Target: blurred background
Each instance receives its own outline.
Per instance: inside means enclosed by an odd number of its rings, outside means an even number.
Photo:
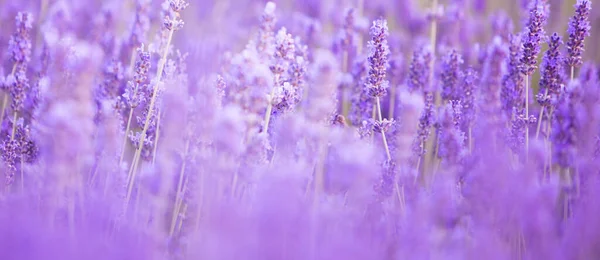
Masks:
[[[351,7],[356,8],[363,16],[356,22],[363,25],[365,35],[370,21],[380,17],[387,17],[391,33],[391,47],[393,52],[409,56],[414,46],[426,42],[429,36],[429,24],[426,17],[431,12],[432,0],[332,0],[328,1],[312,0],[273,0],[277,5],[278,24],[286,27],[293,35],[300,35],[310,48],[318,47],[332,48],[336,34],[342,26],[345,10]],[[190,53],[190,73],[199,75],[211,71],[218,71],[218,64],[225,51],[239,52],[257,29],[258,19],[265,5],[266,0],[189,0],[191,6],[182,14],[186,24],[182,32],[176,34],[175,47]],[[110,27],[121,33],[123,38],[127,37],[135,15],[136,0],[28,0],[20,1],[0,0],[0,49],[5,50],[14,28],[14,17],[18,11],[29,11],[33,13],[37,24],[33,29],[38,31],[33,53],[40,53],[40,31],[49,29],[43,25],[49,23],[49,18],[61,20],[53,22],[77,34],[78,38],[96,42],[101,41],[103,28]],[[467,58],[472,49],[490,42],[494,19],[504,12],[513,20],[515,33],[522,30],[528,0],[489,1],[479,0],[437,0],[443,13],[438,34],[441,43],[451,45],[462,50]],[[558,32],[565,36],[569,17],[573,14],[573,6],[576,0],[545,0],[551,4],[551,12],[547,28],[548,33]],[[592,7],[592,25],[591,36],[586,43],[585,60],[600,61],[600,50],[594,47],[600,43],[600,8]],[[151,20],[152,28],[149,39],[153,39],[159,27],[162,0],[145,0],[152,2],[152,10],[147,10]],[[3,67],[6,71],[10,66],[7,54],[3,51]],[[363,36],[362,43],[367,43]]]

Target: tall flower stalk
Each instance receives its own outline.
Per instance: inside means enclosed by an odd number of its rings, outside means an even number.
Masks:
[[[33,23],[33,16],[29,13],[25,13],[19,12],[15,19],[16,30],[10,39],[8,48],[9,54],[14,64],[9,78],[13,79],[9,87],[9,94],[4,96],[2,107],[2,111],[0,113],[0,122],[3,121],[8,103],[8,98],[10,95],[13,101],[12,105],[13,113],[13,126],[11,134],[11,140],[13,140],[16,129],[16,123],[18,112],[22,108],[26,92],[29,86],[27,76],[26,78],[27,65],[31,59],[32,45],[30,34]]]
[[[126,128],[119,161],[119,166],[122,162],[125,154],[127,140],[131,127],[131,123],[133,116],[134,111],[140,104],[143,100],[143,96],[140,90],[142,89],[146,89],[147,87],[148,72],[150,68],[150,53],[144,50],[143,44],[140,49],[136,51],[138,55],[135,68],[135,72],[132,80],[128,82],[124,95],[125,102],[129,108],[129,113]]]
[[[384,122],[382,115],[380,98],[386,95],[389,84],[388,80],[386,78],[386,73],[388,65],[388,60],[390,52],[387,40],[389,33],[386,20],[381,19],[373,22],[373,24],[370,30],[371,40],[368,44],[369,54],[368,60],[369,62],[369,71],[366,86],[369,95],[375,98],[376,104],[377,121],[376,124],[382,125]],[[377,127],[381,135],[388,161],[391,157],[384,127]]]
[[[585,47],[584,43],[585,37],[589,36],[591,27],[589,19],[591,8],[591,0],[578,0],[575,6],[575,15],[570,19],[568,29],[568,40],[566,44],[567,46],[568,56],[566,60],[567,65],[570,66],[570,79],[573,80],[575,76],[575,68],[582,65],[582,55]]]
[[[536,139],[538,138],[545,112],[549,113],[549,118],[552,118],[552,112],[560,96],[564,84],[563,69],[563,58],[560,52],[560,48],[562,44],[561,37],[555,32],[550,38],[548,42],[549,47],[544,56],[541,66],[541,73],[540,86],[538,94],[536,97],[538,102],[541,106],[540,113],[538,119],[536,131]]]
[[[180,18],[180,12],[184,10],[189,4],[184,0],[169,0],[170,7],[175,17],[166,16],[163,22],[163,26],[168,32],[167,40],[161,55],[159,62],[153,89],[152,88],[152,93],[145,122],[140,135],[140,140],[131,163],[128,175],[128,184],[127,193],[125,201],[125,209],[130,201],[133,186],[135,182],[137,168],[141,158],[142,149],[145,142],[147,132],[149,128],[151,118],[153,118],[154,108],[159,90],[160,86],[162,83],[162,77],[165,66],[167,62],[167,58],[174,32],[182,28],[184,23]]]
[[[541,43],[544,39],[546,37],[544,27],[546,24],[548,16],[548,6],[543,0],[536,0],[531,6],[529,13],[529,18],[526,25],[526,29],[523,35],[523,56],[520,58],[523,65],[522,69],[522,73],[525,74],[525,109],[524,113],[527,121],[529,118],[529,88],[530,78],[537,68],[537,57],[541,50]],[[529,144],[529,125],[525,124],[525,150],[528,158]]]

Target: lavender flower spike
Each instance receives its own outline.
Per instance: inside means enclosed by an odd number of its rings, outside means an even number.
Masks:
[[[575,6],[575,15],[570,19],[568,29],[569,38],[567,42],[567,50],[568,52],[567,63],[571,68],[571,80],[574,76],[574,67],[579,67],[582,63],[582,54],[584,50],[584,41],[585,37],[590,35],[590,31],[591,27],[589,19],[591,8],[591,0],[578,0]]]
[[[33,18],[30,13],[23,13],[19,12],[15,18],[16,26],[16,31],[10,40],[8,49],[12,59],[16,64],[22,64],[30,62],[32,45],[30,37],[30,32],[32,28]]]
[[[388,65],[388,61],[390,52],[387,40],[389,34],[386,20],[375,20],[371,28],[370,32],[372,39],[369,43],[369,56],[368,60],[370,65],[368,78],[366,84],[369,94],[375,98],[379,98],[386,95],[389,83],[386,79],[386,72]]]
[[[429,81],[428,79],[431,68],[430,66],[432,58],[432,54],[429,50],[425,48],[421,48],[421,49],[414,51],[412,59],[409,70],[409,73],[407,81],[407,86],[411,92],[418,91],[428,91]]]
[[[561,101],[557,107],[554,116],[552,128],[551,140],[553,144],[553,160],[559,165],[564,168],[569,168],[575,166],[575,161],[577,156],[576,145],[578,136],[577,131],[580,127],[577,117],[577,106],[580,101],[581,103],[581,84],[577,79],[570,82],[565,93],[561,97]]]
[[[442,65],[443,67],[441,75],[442,87],[442,91],[441,96],[444,101],[457,100],[459,99],[460,94],[458,90],[458,85],[460,73],[460,66],[463,62],[461,55],[455,50],[451,50],[446,56],[443,61]]]
[[[560,50],[562,43],[561,37],[556,33],[554,33],[548,42],[549,48],[546,52],[542,62],[540,85],[539,93],[536,100],[543,106],[547,108],[551,105],[551,101],[557,99],[560,94],[561,88],[564,83],[563,68],[563,59]]]
[[[530,10],[530,14],[525,33],[523,37],[523,55],[521,58],[521,62],[523,63],[522,72],[526,75],[525,80],[525,118],[529,120],[529,78],[535,71],[537,67],[537,57],[541,50],[541,42],[545,36],[544,27],[547,21],[548,13],[549,8],[545,2],[540,0],[536,0],[533,4]],[[529,129],[528,125],[525,125],[525,145],[526,153],[529,149]]]
[[[538,1],[535,2],[530,10],[530,14],[526,29],[523,36],[523,56],[520,58],[523,65],[522,72],[530,77],[534,73],[537,68],[537,57],[541,50],[541,43],[544,39],[545,35],[544,27],[547,21],[548,15],[548,9],[544,1]]]
[[[276,4],[272,2],[268,2],[265,7],[264,11],[260,19],[260,29],[258,33],[257,48],[257,52],[264,58],[271,56],[274,46],[274,41],[276,18],[275,14]]]
[[[375,98],[377,107],[378,123],[383,125],[383,121],[381,109],[380,98],[386,94],[389,83],[386,79],[386,72],[388,65],[388,61],[390,52],[387,40],[389,34],[386,20],[381,19],[373,22],[370,32],[371,36],[371,40],[368,44],[369,48],[369,55],[368,59],[369,63],[369,71],[367,79],[366,86],[369,95]],[[387,159],[391,161],[391,156],[389,150],[384,130],[381,127],[382,140],[386,151]]]
[[[561,93],[564,84],[563,65],[563,59],[560,50],[562,43],[561,37],[556,33],[554,33],[548,42],[549,48],[546,52],[542,62],[541,73],[541,77],[539,85],[540,86],[538,94],[536,98],[538,102],[542,107],[538,120],[538,123],[536,131],[536,139],[539,135],[540,129],[544,113],[544,111],[552,111]]]

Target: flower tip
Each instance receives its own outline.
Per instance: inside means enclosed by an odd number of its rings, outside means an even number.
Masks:
[[[267,14],[274,14],[276,8],[276,4],[273,2],[267,2],[267,4],[266,4],[264,12]]]

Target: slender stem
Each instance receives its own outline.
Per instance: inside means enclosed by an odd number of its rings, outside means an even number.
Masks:
[[[390,119],[394,118],[395,107],[396,99],[396,88],[395,84],[391,84],[393,85],[390,88],[390,96],[388,112],[388,116]]]
[[[570,71],[570,76],[572,82],[574,80],[575,68],[574,66],[571,66]]]
[[[17,118],[18,115],[16,111],[14,113],[13,120],[12,131],[10,141],[14,140],[15,134],[16,132]]]
[[[196,217],[194,226],[195,228],[195,232],[199,230],[202,213],[202,210],[204,205],[205,179],[204,172],[200,171],[202,172],[197,173],[199,174],[199,180],[198,195],[197,204],[198,202],[196,213]]]
[[[180,233],[184,222],[185,216],[187,213],[188,208],[188,204],[186,203],[184,203],[181,210],[181,213],[180,213],[183,217],[179,222],[179,224],[177,226],[176,233]]]
[[[137,53],[137,48],[133,48],[131,56],[130,61],[127,72],[125,72],[131,75],[133,74]]]
[[[275,88],[278,86],[279,82],[280,75],[275,73],[274,78],[274,84],[272,88],[268,97],[268,104],[266,109],[265,116],[263,124],[263,128],[262,132],[267,133],[272,113],[273,104],[272,103],[272,98],[274,94]]]
[[[387,159],[391,161],[391,155],[389,149],[389,148],[385,134],[384,129],[381,129],[381,133],[382,139],[387,157]],[[377,111],[378,118],[381,123],[382,120],[382,115],[381,111],[380,98],[378,97],[376,97],[376,101]]]
[[[134,109],[135,108],[131,107],[129,113],[126,129],[124,136],[119,162],[119,166],[120,166],[124,158],[128,136],[129,131],[131,126],[132,117],[133,115]],[[131,58],[129,68],[129,72],[133,74],[133,67],[135,63],[137,53],[137,49],[134,48]],[[137,95],[139,84],[136,84],[134,88],[133,95],[134,99]]]
[[[526,76],[525,79],[525,122],[526,120],[525,127],[525,146],[526,160],[528,160],[529,150],[529,126],[528,122],[529,118],[529,76]]]
[[[418,178],[420,175],[420,170],[421,162],[423,155],[419,155],[418,160],[417,158],[416,168],[416,172],[414,180],[414,183],[417,183]],[[421,147],[423,147],[423,145],[424,145],[422,141],[421,143]],[[421,149],[423,152],[423,148]]]
[[[262,132],[267,133],[269,125],[272,112],[272,102],[271,98],[274,94],[274,88],[273,88],[270,93],[269,97],[268,104],[265,114],[265,118],[263,124],[263,128]]]
[[[234,172],[233,175],[231,187],[231,191],[230,194],[231,198],[233,198],[235,197],[235,193],[237,189],[238,184],[238,180],[239,178],[237,172]]]
[[[152,165],[156,164],[155,163],[157,150],[159,137],[160,135],[161,110],[160,107],[157,113],[158,119],[157,117],[156,131],[154,143],[152,158]]]
[[[471,154],[473,149],[473,143],[472,130],[472,126],[469,125],[468,130],[468,142],[469,154]]]
[[[5,93],[3,100],[2,107],[0,115],[0,122],[2,122],[4,118],[6,110],[7,104],[8,106],[9,93]],[[15,63],[12,68],[11,75],[14,75],[16,71],[17,67],[17,65],[19,64]]]
[[[128,188],[126,197],[125,202],[125,207],[126,209],[131,196],[131,192],[135,181],[138,163],[141,156],[142,149],[146,138],[146,136],[154,110],[154,106],[156,102],[159,86],[161,83],[163,71],[165,66],[169,48],[173,37],[174,31],[169,29],[169,33],[166,46],[165,46],[161,60],[160,59],[156,77],[156,84],[154,87],[152,96],[150,102],[144,126],[142,130],[139,144],[133,158],[129,172],[130,180],[128,184]]]
[[[429,88],[433,85],[435,69],[436,57],[437,47],[436,49],[437,41],[437,18],[438,0],[432,0],[432,4],[431,8],[432,16],[430,31],[430,37],[431,53],[432,57],[430,61],[429,68],[428,82],[429,86],[425,86],[425,88]],[[429,140],[423,142],[423,147],[431,148],[426,150],[427,152],[421,157],[424,162],[423,167],[423,180],[426,182],[427,179],[425,175],[428,174],[428,163],[430,162],[430,158],[434,158],[435,156],[434,149],[431,149],[435,144],[431,140],[436,140],[437,133],[434,131],[428,138]],[[442,99],[440,91],[434,91],[434,102],[436,107],[440,107]],[[425,90],[428,91],[432,91],[434,90]],[[434,137],[431,139],[429,137]]]
[[[24,176],[24,168],[23,170],[24,158],[22,153],[20,156],[20,160],[21,168],[20,166],[21,183],[21,187],[22,191],[25,191]]]
[[[187,162],[186,158],[189,151],[190,141],[189,138],[186,144],[183,159],[181,168],[179,176],[179,180],[177,188],[176,199],[174,208],[172,216],[170,231],[169,236],[172,236],[175,229],[176,224],[178,215],[179,215],[180,206],[182,202],[183,198],[182,197],[184,190],[184,179],[185,175],[186,163]]]
[[[6,110],[7,105],[8,103],[9,93],[5,93],[3,99],[2,107],[0,115],[0,122],[2,122],[4,118]]]
[[[430,70],[429,71],[429,84],[432,84],[434,76],[435,68],[434,70],[435,64],[436,49],[437,39],[437,16],[438,0],[432,0],[432,12],[434,12],[433,17],[431,22],[430,35],[430,39],[432,58],[429,65]],[[438,107],[441,102],[441,94],[436,90],[435,103]]]
[[[128,135],[130,129],[133,113],[134,108],[130,108],[129,116],[128,117],[128,121],[124,135],[123,141],[120,158],[119,163],[120,166],[122,162],[123,161],[125,152]],[[137,84],[136,87],[134,91],[134,96],[137,89]]]
[[[400,204],[401,213],[402,212],[404,212],[405,208],[406,208],[404,190],[404,186],[400,187],[399,188],[398,181],[395,181],[394,183],[397,197]]]
[[[543,104],[541,107],[540,113],[538,119],[536,130],[536,139],[538,139],[540,131],[542,121],[545,110],[545,106]],[[546,88],[545,93],[545,98],[548,94],[548,88]]]
[[[348,118],[350,107],[350,102],[349,98],[350,98],[348,86],[343,85],[345,86],[342,90],[342,114],[344,118]],[[342,74],[346,74],[347,72],[349,55],[347,50],[344,50],[342,56]]]

